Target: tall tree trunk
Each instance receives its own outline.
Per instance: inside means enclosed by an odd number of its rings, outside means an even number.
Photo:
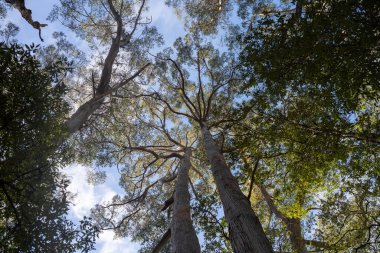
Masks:
[[[176,183],[174,196],[173,211],[173,217],[171,227],[171,251],[174,253],[200,253],[200,245],[194,228],[192,224],[191,216],[190,211],[190,194],[188,189],[189,175],[189,170],[191,166],[190,160],[191,152],[191,148],[186,148],[184,156],[181,160]]]
[[[272,198],[266,190],[262,185],[259,185],[260,190],[270,209],[277,217],[278,218],[284,222],[287,228],[290,233],[290,240],[294,249],[298,253],[305,253],[309,252],[306,249],[305,241],[302,235],[301,224],[300,219],[298,218],[290,218],[286,217],[283,213],[279,211],[273,202]]]
[[[113,87],[109,86],[111,80],[113,67],[115,60],[118,55],[122,41],[123,34],[124,34],[122,17],[115,7],[112,0],[107,0],[108,6],[117,25],[115,38],[112,38],[112,42],[109,50],[104,62],[104,64],[99,82],[95,90],[94,97],[80,106],[76,111],[65,123],[69,135],[71,135],[78,131],[95,111],[101,107],[107,95],[108,95],[127,84],[142,73],[150,64],[149,63],[142,67],[131,76]],[[136,29],[141,13],[145,4],[145,0],[143,0],[140,7],[138,14],[135,21],[133,30],[130,33],[128,39],[128,43]]]
[[[205,124],[201,124],[201,129],[203,138],[203,142],[213,175],[223,206],[225,216],[229,225],[231,242],[233,249],[235,253],[272,253],[273,251],[271,245],[264,232],[259,220],[252,209],[250,203],[240,189],[237,180],[232,174],[226,162],[224,157],[219,148],[216,144],[208,128]]]

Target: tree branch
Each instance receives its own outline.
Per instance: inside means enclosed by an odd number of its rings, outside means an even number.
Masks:
[[[164,234],[159,242],[152,251],[152,253],[159,253],[164,247],[168,242],[171,236],[171,229],[169,228]]]

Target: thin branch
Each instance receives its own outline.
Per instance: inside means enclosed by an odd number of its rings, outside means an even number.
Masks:
[[[164,203],[164,205],[162,209],[160,210],[163,211],[164,211],[174,203],[174,194],[170,197],[172,198],[167,199]]]
[[[260,158],[259,157],[256,161],[255,165],[251,173],[250,182],[249,190],[247,198],[249,199],[247,200],[250,200],[254,184],[255,180],[255,174],[258,168],[259,162],[260,162]],[[244,159],[244,163],[247,165],[248,165],[248,161],[247,163],[246,158],[242,158]]]
[[[174,60],[169,58],[168,60],[171,61],[179,73],[180,74],[181,82],[180,81],[182,94],[183,96],[183,100],[187,106],[190,111],[193,111],[194,109],[193,115],[194,113],[197,118],[200,118],[200,115],[197,115],[197,109],[195,105],[187,95],[186,93],[185,86],[185,79],[182,71],[178,64]]]
[[[159,253],[164,247],[168,242],[171,236],[171,229],[169,228],[164,234],[157,245],[155,247],[152,251],[152,253]]]

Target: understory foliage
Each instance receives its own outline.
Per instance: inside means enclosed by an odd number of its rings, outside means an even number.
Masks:
[[[298,16],[291,12],[272,6],[261,15],[255,16],[243,37],[241,57],[247,82],[243,87],[243,92],[252,96],[256,104],[243,124],[236,129],[239,137],[234,140],[242,149],[240,156],[249,161],[258,161],[258,167],[253,178],[257,189],[251,188],[268,206],[257,203],[268,223],[269,234],[282,245],[275,246],[285,250],[295,249],[291,239],[284,240],[291,232],[279,228],[286,226],[287,219],[297,219],[301,221],[303,248],[324,250],[328,252],[375,252],[379,250],[379,211],[376,207],[379,203],[379,97],[379,28],[378,3],[374,1],[297,1],[303,7]],[[265,187],[270,194],[270,199],[264,197],[259,188]],[[252,174],[253,165],[243,169]]]
[[[22,47],[16,44],[7,45],[1,44],[0,52],[1,86],[0,103],[1,109],[0,126],[0,201],[1,205],[0,214],[0,249],[5,252],[74,252],[79,249],[86,251],[92,250],[96,232],[91,226],[91,220],[87,219],[81,221],[81,227],[75,225],[67,216],[70,197],[67,188],[70,182],[59,171],[58,167],[70,162],[67,149],[63,146],[57,150],[55,144],[59,138],[63,138],[62,121],[68,111],[68,107],[63,98],[66,89],[64,83],[60,81],[67,67],[63,61],[56,61],[54,65],[47,66],[43,68],[34,55],[39,48],[33,45]]]
[[[185,23],[186,35],[177,39],[169,48],[161,49],[163,39],[145,14],[150,3],[154,9],[154,1],[92,0],[81,1],[61,0],[50,14],[50,21],[59,20],[87,44],[91,63],[86,62],[82,53],[69,43],[63,33],[54,33],[58,43],[40,50],[34,46],[21,47],[10,43],[19,28],[9,23],[0,34],[7,44],[1,44],[0,79],[1,84],[0,153],[0,249],[7,252],[86,252],[93,249],[98,230],[112,230],[116,237],[129,237],[140,243],[140,252],[173,252],[175,245],[173,229],[186,220],[188,234],[197,233],[203,252],[244,252],[244,246],[252,243],[241,221],[259,221],[248,231],[269,241],[266,252],[363,252],[374,253],[380,251],[380,15],[380,3],[375,0],[289,0],[277,1],[223,0],[203,1],[171,0],[166,2]],[[67,189],[69,182],[57,169],[74,161],[117,170],[121,192],[91,209],[91,218],[84,218],[79,227],[67,218],[71,196]],[[191,163],[185,172],[190,199],[176,195],[180,170],[185,154]],[[74,66],[73,73],[68,74],[67,60],[57,61],[57,55],[71,56]],[[107,172],[91,173],[90,181],[104,183]],[[177,211],[175,195],[182,204]],[[182,239],[184,244],[190,242],[190,236]],[[250,212],[238,213],[247,206]],[[5,10],[1,2],[0,16]]]

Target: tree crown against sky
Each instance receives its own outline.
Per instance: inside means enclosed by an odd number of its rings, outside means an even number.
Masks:
[[[275,251],[298,252],[321,250],[335,252],[357,251],[374,252],[378,251],[379,214],[376,208],[379,202],[378,185],[379,146],[378,75],[377,15],[378,5],[373,1],[325,1],[272,2],[262,1],[220,1],[212,6],[205,2],[169,1],[186,17],[190,33],[174,43],[175,50],[169,49],[158,55],[147,53],[158,40],[154,28],[143,28],[134,41],[131,37],[136,24],[147,26],[138,13],[144,1],[139,1],[132,8],[132,2],[112,1],[86,1],[87,5],[78,6],[76,1],[61,1],[62,7],[57,7],[51,17],[64,14],[67,18],[61,20],[90,44],[92,62],[70,77],[68,85],[81,95],[82,101],[76,122],[70,133],[84,141],[84,145],[74,139],[67,139],[74,148],[78,144],[82,151],[82,159],[92,163],[95,156],[100,165],[122,163],[121,184],[125,189],[126,197],[116,196],[112,202],[122,204],[127,217],[119,210],[109,214],[121,222],[114,227],[120,236],[128,235],[123,231],[132,227],[137,230],[128,233],[145,242],[144,250],[151,249],[168,227],[168,217],[159,208],[170,198],[174,185],[159,187],[159,179],[174,172],[175,164],[163,163],[162,167],[150,148],[162,148],[158,157],[171,155],[173,150],[169,137],[191,133],[197,150],[191,157],[200,173],[190,172],[194,186],[191,203],[198,232],[205,236],[204,249],[219,252],[228,251],[231,243],[237,253],[242,250],[236,240],[234,222],[225,199],[228,193],[213,185],[228,177],[231,185],[238,185],[234,200],[246,195],[250,201],[249,209],[259,216],[261,224]],[[235,43],[234,47],[217,47],[212,39],[206,44],[206,36],[219,31],[222,23],[226,24],[233,15],[240,15],[243,20],[238,38],[230,37],[227,41]],[[144,200],[141,208],[150,216],[144,220],[144,213],[134,219],[132,214],[141,206],[127,207],[136,196]],[[220,197],[226,212],[226,220],[219,221],[221,208],[211,210],[204,207],[219,200],[215,196]],[[159,120],[166,113],[170,114],[166,135]],[[215,168],[223,168],[233,171],[232,177],[226,174],[219,178]],[[6,35],[10,38],[16,29],[9,26]],[[240,29],[230,29],[225,35]],[[49,51],[40,56],[46,59]],[[130,152],[134,148],[142,153]],[[211,164],[210,174],[207,157]],[[213,163],[215,156],[219,162]]]
[[[70,252],[74,252],[78,249],[85,251],[91,250],[97,231],[84,228],[91,225],[91,221],[85,218],[80,228],[74,225],[67,216],[70,198],[70,194],[66,189],[69,183],[66,177],[60,172],[58,167],[71,162],[67,148],[63,146],[56,150],[55,142],[65,134],[60,124],[68,112],[68,105],[63,99],[66,89],[64,84],[61,80],[68,67],[63,60],[58,60],[50,66],[42,67],[35,55],[38,48],[34,45],[22,47],[16,44],[7,45],[1,43],[1,70],[3,74],[1,78],[1,167],[1,201],[2,205],[1,214],[1,249],[7,252],[22,252],[55,250]]]

